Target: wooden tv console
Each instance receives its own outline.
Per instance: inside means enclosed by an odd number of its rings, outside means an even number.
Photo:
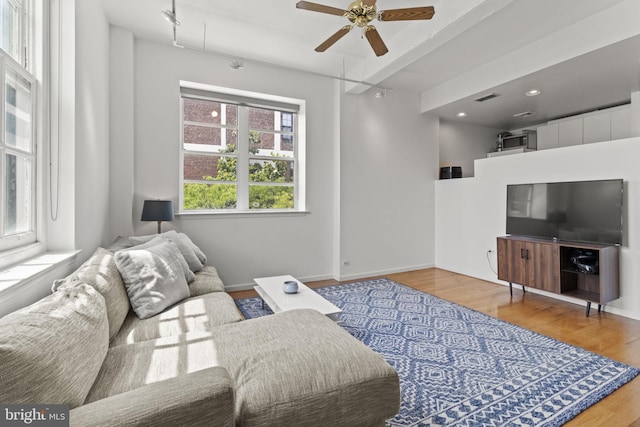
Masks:
[[[512,283],[522,285],[524,292],[526,286],[587,301],[586,316],[589,316],[591,303],[597,303],[599,313],[603,304],[619,298],[619,246],[573,242],[540,239],[515,236],[497,237],[498,279],[509,282],[511,295],[513,294]],[[599,260],[599,271],[595,273],[585,273],[578,270],[569,259],[577,248],[596,252]]]

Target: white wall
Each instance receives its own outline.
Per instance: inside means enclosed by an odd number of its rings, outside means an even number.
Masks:
[[[123,216],[113,226],[113,231],[132,226],[135,234],[155,234],[156,223],[139,222],[143,199],[167,198],[178,204],[180,122],[179,113],[179,81],[184,80],[306,100],[307,122],[307,206],[310,213],[290,215],[214,216],[179,216],[173,223],[163,223],[163,230],[174,228],[188,234],[208,255],[210,264],[216,266],[226,286],[249,285],[253,277],[283,274],[292,274],[306,280],[332,277],[333,170],[334,122],[334,86],[331,80],[282,69],[250,63],[242,70],[233,70],[227,65],[230,58],[136,40],[134,56],[135,81],[135,144],[133,148],[133,194],[127,194],[127,184],[117,187],[118,199],[132,198],[132,219]],[[115,161],[113,173],[130,174],[130,163]],[[118,51],[113,53],[112,64],[121,64]],[[129,67],[125,59],[123,67]]]
[[[495,253],[497,237],[505,234],[506,208],[506,185],[513,183],[544,182],[622,178],[625,182],[625,195],[624,236],[620,254],[620,299],[608,304],[605,310],[640,320],[640,285],[640,219],[640,170],[636,161],[640,156],[640,138],[627,139],[519,154],[475,161],[476,174],[474,178],[436,182],[436,265],[440,268],[491,281],[498,282],[495,274],[491,271],[487,257],[487,249],[495,251],[490,257],[493,268],[497,269]],[[569,299],[573,302],[585,304],[581,301]],[[544,294],[558,298],[557,294]]]
[[[418,95],[390,91],[386,98],[376,99],[369,90],[361,95],[344,95],[342,102],[341,143],[340,259],[343,263],[340,276],[341,280],[429,267],[434,265],[434,181],[437,177],[438,155],[437,147],[438,119],[418,113],[420,100]]]
[[[109,24],[99,2],[76,1],[76,25],[75,114],[75,248],[85,251],[79,259],[88,258],[98,246],[106,243],[108,239],[109,187],[109,59]]]
[[[449,121],[441,119],[440,124],[439,151],[439,166],[462,166],[463,177],[470,177],[474,176],[474,163],[475,159],[486,158],[487,153],[491,151],[495,151],[497,135],[501,130],[474,125]]]
[[[229,289],[250,285],[253,277],[290,273],[304,280],[331,278],[353,278],[428,267],[434,265],[434,192],[433,183],[437,176],[438,158],[437,149],[438,119],[419,114],[419,95],[391,92],[387,98],[375,101],[371,94],[341,96],[341,85],[329,79],[248,62],[244,70],[231,70],[226,57],[135,40],[133,68],[127,63],[129,49],[112,49],[112,70],[124,79],[112,79],[112,94],[121,93],[127,84],[126,73],[134,73],[135,129],[132,166],[125,162],[112,162],[112,173],[127,175],[133,167],[133,190],[129,189],[127,180],[113,188],[113,198],[125,201],[132,190],[132,219],[121,215],[112,224],[112,232],[131,226],[135,234],[155,233],[155,223],[141,223],[139,219],[143,200],[149,198],[168,198],[177,203],[179,170],[179,81],[184,80],[307,100],[307,214],[247,216],[216,215],[200,216],[179,215],[173,223],[163,223],[163,230],[173,228],[186,233],[203,249]],[[112,43],[117,30],[118,43],[128,44],[120,29],[112,29]],[[342,258],[351,261],[347,267],[339,265]],[[126,110],[129,101],[119,98]],[[112,105],[112,111],[119,110],[118,105]]]
[[[134,111],[135,99],[135,67],[135,40],[132,33],[128,30],[112,26],[110,33],[110,56],[116,60],[110,60],[110,128],[109,155],[111,160],[109,175],[110,180],[109,219],[109,238],[120,235],[125,236],[133,235],[133,208],[135,115]]]

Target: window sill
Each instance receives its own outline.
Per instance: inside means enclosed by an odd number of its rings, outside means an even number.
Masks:
[[[10,293],[56,269],[72,263],[79,251],[72,251],[70,252],[46,252],[4,269],[0,271],[0,296]]]
[[[216,211],[192,212],[184,212],[176,213],[175,216],[185,219],[197,219],[218,218],[222,217],[237,218],[273,217],[282,216],[304,216],[309,214],[312,212],[308,211],[274,210],[270,211],[262,210],[264,211],[246,211],[240,212],[226,211],[214,212]]]

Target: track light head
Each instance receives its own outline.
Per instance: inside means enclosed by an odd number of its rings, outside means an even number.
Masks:
[[[170,10],[165,10],[161,12],[161,15],[170,23],[174,26],[180,26],[180,23],[176,18],[175,12],[174,12]]]

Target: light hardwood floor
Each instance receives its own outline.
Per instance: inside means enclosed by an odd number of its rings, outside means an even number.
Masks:
[[[592,309],[590,317],[585,317],[585,307],[527,292],[523,294],[521,286],[514,286],[514,294],[511,298],[507,287],[439,269],[424,269],[410,272],[386,275],[389,279],[498,318],[632,366],[640,367],[640,322],[608,313]],[[632,381],[588,409],[565,425],[570,427],[601,426],[640,426],[640,375]],[[341,284],[333,280],[305,283],[311,287],[317,287]],[[255,291],[240,291],[231,293],[235,299],[256,296]]]

